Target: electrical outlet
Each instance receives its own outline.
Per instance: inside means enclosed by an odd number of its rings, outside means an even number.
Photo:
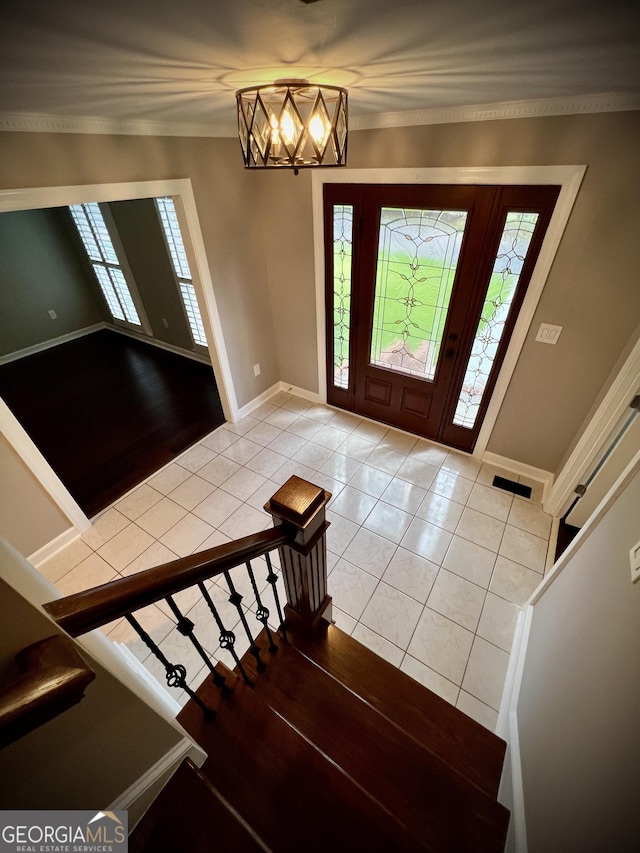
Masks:
[[[57,319],[57,314],[55,310],[51,309],[48,312],[49,315],[52,320],[53,320]]]
[[[261,371],[260,364],[258,363],[254,365],[254,376],[256,377],[260,375]]]

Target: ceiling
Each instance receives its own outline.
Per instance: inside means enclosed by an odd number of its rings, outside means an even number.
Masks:
[[[212,135],[232,135],[236,128],[234,90],[284,77],[295,77],[348,86],[352,127],[374,126],[387,113],[438,110],[537,99],[565,99],[613,93],[640,107],[640,20],[636,3],[620,0],[336,0],[60,0],[13,0],[0,13],[0,117],[13,116],[14,126],[36,114],[60,119],[89,118],[113,122],[158,122],[170,127],[190,126]]]

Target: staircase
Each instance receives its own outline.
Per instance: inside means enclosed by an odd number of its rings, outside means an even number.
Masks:
[[[499,738],[336,628],[328,624],[313,634],[289,628],[287,640],[277,637],[278,652],[270,656],[264,634],[257,641],[269,661],[265,670],[258,673],[255,657],[248,653],[242,662],[255,686],[249,686],[220,663],[216,669],[226,678],[228,690],[221,693],[209,679],[197,692],[205,704],[216,712],[209,720],[195,703],[189,702],[177,719],[210,756],[201,769],[182,767],[132,834],[130,844],[133,852],[221,849],[227,851],[270,850],[279,853],[298,851],[431,851],[436,853],[503,851],[510,814],[495,800],[506,746]],[[190,835],[207,841],[186,843],[185,829]]]

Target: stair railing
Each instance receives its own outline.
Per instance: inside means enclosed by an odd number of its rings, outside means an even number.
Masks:
[[[186,666],[169,660],[135,615],[140,609],[164,600],[175,619],[175,629],[189,639],[207,668],[214,683],[222,691],[226,690],[225,678],[215,669],[215,664],[199,640],[194,622],[183,613],[174,596],[187,589],[197,587],[209,610],[219,632],[219,646],[230,654],[239,673],[247,684],[252,684],[236,650],[236,635],[225,622],[205,583],[221,576],[229,593],[228,602],[234,606],[259,672],[265,665],[249,622],[250,612],[242,605],[243,597],[238,590],[240,569],[245,568],[256,603],[255,618],[267,634],[269,653],[276,654],[277,648],[270,625],[270,613],[260,594],[252,561],[264,557],[268,571],[266,579],[272,590],[277,613],[277,628],[286,641],[286,625],[293,623],[304,630],[315,631],[324,619],[331,619],[331,600],[327,593],[326,548],[326,506],[331,497],[331,493],[293,475],[265,505],[265,509],[272,517],[275,527],[239,539],[45,604],[44,608],[62,629],[75,638],[120,618],[125,619],[164,668],[168,686],[183,690],[209,716],[212,712],[188,684]],[[278,578],[270,556],[277,549],[279,553],[287,603],[282,606],[276,586]]]

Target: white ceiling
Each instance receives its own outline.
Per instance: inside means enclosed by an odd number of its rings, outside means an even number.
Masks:
[[[306,4],[300,0],[10,0],[0,14],[0,116],[43,114],[57,118],[88,117],[116,122],[145,121],[176,125],[198,125],[215,136],[235,133],[235,89],[284,77],[305,77],[315,81],[348,86],[350,114],[356,126],[374,126],[381,114],[452,108],[474,105],[616,93],[640,104],[640,17],[637,0],[436,0],[319,0]]]

